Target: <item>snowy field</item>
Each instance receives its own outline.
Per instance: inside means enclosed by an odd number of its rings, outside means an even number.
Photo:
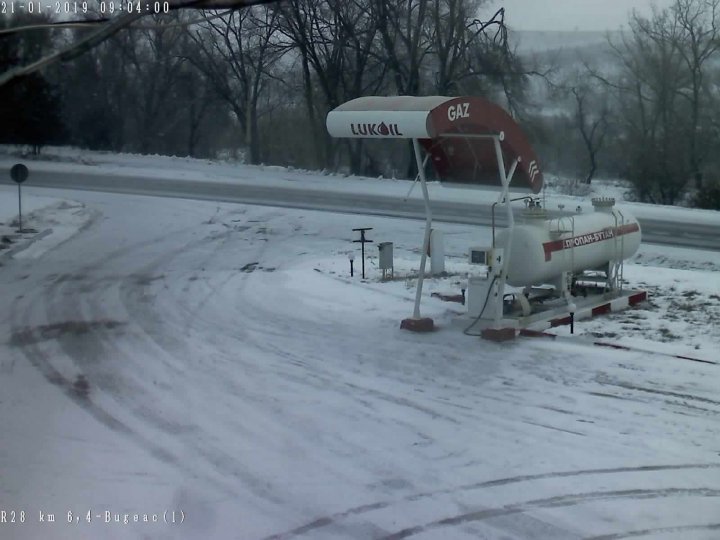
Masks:
[[[360,539],[372,538],[605,539],[642,538],[717,539],[720,535],[720,365],[682,360],[661,353],[672,353],[720,363],[720,254],[645,245],[624,270],[629,286],[649,289],[651,301],[625,313],[578,324],[576,337],[556,342],[526,339],[500,345],[465,336],[454,321],[463,308],[431,297],[432,292],[456,294],[469,269],[464,257],[468,246],[489,243],[489,229],[444,224],[449,277],[430,281],[423,298],[423,314],[434,318],[440,330],[427,336],[399,331],[399,321],[411,313],[423,223],[416,221],[122,195],[27,189],[27,225],[39,234],[11,238],[10,248],[0,251],[0,423],[0,509],[16,523],[0,522],[0,539],[77,538]],[[357,250],[355,227],[373,227],[369,239],[395,242],[396,274],[393,281],[380,281],[375,246],[370,246],[367,280],[349,276],[348,252]],[[4,237],[12,235],[15,189],[0,185],[0,220]],[[592,347],[588,340],[597,338],[638,348],[626,352]]]

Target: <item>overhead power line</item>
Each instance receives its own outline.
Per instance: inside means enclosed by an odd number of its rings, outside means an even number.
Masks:
[[[67,61],[73,59],[103,42],[121,30],[130,26],[133,22],[150,13],[125,13],[113,19],[100,21],[101,27],[96,31],[80,39],[76,42],[54,53],[48,55],[28,65],[14,67],[0,75],[0,86],[18,77],[28,75],[46,67],[58,61]],[[182,9],[216,9],[223,8],[238,9],[261,4],[271,3],[278,0],[187,0],[185,1],[171,1],[169,5],[171,10]],[[97,26],[97,22],[88,21],[93,26]],[[53,28],[53,23],[49,23],[47,27]]]
[[[27,31],[54,29],[81,28],[86,28],[96,26],[111,20],[107,18],[78,21],[62,21],[0,29],[0,35],[19,33]],[[180,27],[187,27],[220,18],[231,13],[234,10],[227,10],[211,16],[204,16],[188,21],[166,24],[155,24],[151,25],[137,24],[133,24],[127,27],[128,30],[152,30],[173,28]]]

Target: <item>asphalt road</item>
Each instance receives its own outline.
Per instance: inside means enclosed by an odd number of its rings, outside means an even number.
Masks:
[[[420,219],[425,218],[422,200],[412,199],[405,202],[401,197],[352,194],[305,189],[253,186],[215,182],[161,179],[146,177],[54,172],[34,172],[28,186],[122,193],[275,206],[339,212]],[[648,243],[720,251],[720,237],[713,226],[648,219],[639,219],[643,232],[643,242]],[[460,223],[487,226],[491,225],[491,209],[489,205],[468,204],[453,202],[434,201],[432,206],[434,219],[443,222]],[[501,211],[496,222],[502,226],[505,222]],[[0,183],[11,184],[9,179],[1,178]],[[561,215],[551,211],[551,215]]]

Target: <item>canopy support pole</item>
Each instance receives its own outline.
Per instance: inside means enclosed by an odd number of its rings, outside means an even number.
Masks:
[[[427,258],[427,252],[429,247],[432,223],[432,214],[426,180],[424,164],[421,158],[421,151],[418,139],[413,139],[414,152],[419,174],[424,201],[426,214],[426,218],[425,231],[418,280],[413,318],[420,319],[420,304],[424,279],[425,269]]]
[[[401,328],[416,331],[429,331],[433,330],[434,326],[433,320],[429,318],[421,318],[420,307],[426,265],[432,226],[432,214],[428,190],[426,182],[425,165],[421,156],[421,148],[418,139],[413,139],[413,147],[424,200],[426,218],[424,238],[418,277],[413,317],[412,319],[406,319],[402,321]]]
[[[512,246],[514,229],[514,216],[512,211],[509,193],[509,186],[515,172],[519,159],[516,159],[512,165],[510,171],[506,173],[504,158],[501,146],[501,142],[504,133],[493,137],[496,156],[502,187],[502,191],[497,203],[505,202],[508,224],[508,233],[503,255],[502,260],[502,269],[499,276],[498,285],[498,296],[497,300],[500,304],[495,311],[495,324],[498,325],[503,316],[503,302],[504,290],[507,278],[510,254]]]

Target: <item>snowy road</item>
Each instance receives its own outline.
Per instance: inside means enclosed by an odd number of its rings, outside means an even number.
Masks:
[[[442,329],[427,336],[399,332],[398,321],[410,313],[414,294],[411,281],[349,280],[344,269],[354,226],[371,226],[375,241],[394,240],[397,257],[414,260],[422,223],[286,209],[69,191],[65,195],[84,204],[87,223],[76,236],[38,258],[16,259],[1,266],[0,315],[0,509],[29,511],[31,518],[25,524],[0,524],[0,538],[392,538],[599,539],[649,538],[716,539],[720,534],[720,368],[633,352],[599,350],[577,344],[524,341],[500,346],[464,336],[451,322],[457,312],[429,297],[424,308]],[[66,524],[67,511],[84,516],[88,509],[99,514],[183,511],[184,524],[105,523],[103,517]],[[447,224],[448,254],[462,256],[466,245],[489,232]],[[40,523],[39,510],[58,514],[58,524]]]
[[[227,202],[239,202],[296,208],[336,211],[384,216],[424,218],[424,206],[422,200],[412,198],[406,201],[400,196],[394,196],[323,191],[316,188],[303,189],[297,186],[290,188],[277,185],[267,186],[217,181],[176,180],[138,174],[130,175],[107,175],[75,171],[69,172],[58,171],[50,172],[40,170],[32,175],[32,186],[128,193]],[[717,233],[717,228],[707,224],[687,223],[644,217],[640,219],[643,229],[643,241],[648,243],[706,249],[720,251],[720,237]],[[492,222],[490,205],[434,200],[433,205],[434,218],[439,221],[489,226]],[[506,225],[501,211],[497,213],[497,225]],[[9,183],[8,179],[0,177],[0,183]]]

